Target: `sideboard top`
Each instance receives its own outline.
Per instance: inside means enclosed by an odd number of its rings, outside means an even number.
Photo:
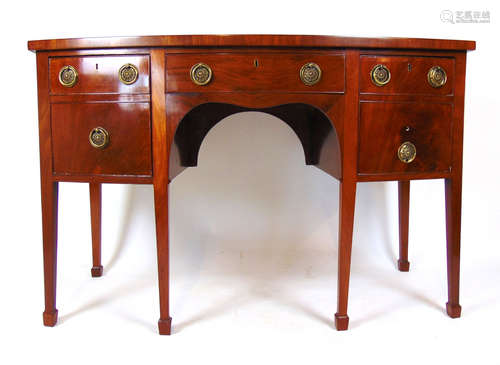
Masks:
[[[475,49],[475,41],[438,39],[410,38],[396,38],[392,37],[374,38],[348,37],[317,35],[167,35],[157,36],[115,37],[81,38],[38,40],[28,41],[28,49],[35,52],[40,51],[83,49],[125,48],[142,47],[295,47],[328,48],[361,48],[408,49],[465,51]]]

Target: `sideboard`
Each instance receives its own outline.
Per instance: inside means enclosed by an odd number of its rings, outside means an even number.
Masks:
[[[260,111],[278,117],[296,133],[303,147],[306,164],[315,166],[340,181],[339,196],[338,301],[335,323],[337,330],[347,330],[349,320],[347,312],[356,186],[358,182],[399,181],[399,271],[409,271],[408,234],[410,181],[416,179],[444,179],[445,188],[448,291],[447,314],[453,318],[460,317],[459,290],[464,99],[467,51],[476,49],[473,41],[395,38],[365,38],[293,35],[185,35],[38,40],[28,42],[28,49],[36,52],[37,72],[45,301],[43,321],[47,327],[57,323],[56,294],[58,187],[59,182],[89,182],[90,195],[93,265],[90,273],[95,277],[102,276],[101,251],[101,183],[152,184],[154,189],[160,309],[159,334],[171,334],[171,318],[169,310],[169,184],[184,168],[196,166],[201,143],[211,128],[226,116],[243,111]]]

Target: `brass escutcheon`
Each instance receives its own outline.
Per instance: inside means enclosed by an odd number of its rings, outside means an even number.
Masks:
[[[391,74],[389,70],[386,66],[381,64],[376,64],[372,69],[370,73],[371,79],[372,81],[375,85],[380,87],[385,85],[389,82],[391,78]]]
[[[139,73],[138,69],[135,65],[128,63],[120,67],[119,72],[118,70],[118,75],[121,82],[127,85],[133,84],[138,78],[138,73]]]
[[[76,83],[78,79],[78,73],[74,67],[70,65],[65,65],[67,66],[62,67],[59,73],[59,82],[65,87],[73,87]]]
[[[102,149],[106,147],[109,143],[110,138],[109,137],[109,133],[102,127],[97,127],[92,129],[89,135],[89,141],[93,148]]]
[[[447,80],[447,75],[444,69],[439,66],[434,66],[428,70],[427,79],[429,83],[432,87],[437,88],[441,87],[446,84]]]
[[[303,83],[308,86],[310,86],[314,85],[320,81],[322,74],[321,68],[315,63],[309,62],[311,63],[308,63],[304,64],[300,70],[300,78]]]
[[[197,85],[202,86],[206,85],[211,81],[212,75],[212,71],[210,67],[206,64],[204,63],[197,63],[191,67],[190,73],[190,77],[193,82]]]
[[[415,159],[416,155],[416,148],[414,144],[410,142],[407,141],[402,144],[401,145],[398,149],[398,158],[404,163],[410,163]]]

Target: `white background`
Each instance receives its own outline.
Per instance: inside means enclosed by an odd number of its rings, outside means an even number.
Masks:
[[[499,82],[498,61],[499,7],[494,1],[340,2],[328,1],[132,1],[84,1],[4,2],[1,17],[2,36],[1,79],[1,238],[0,363],[75,364],[110,363],[232,364],[311,363],[435,363],[440,362],[498,364],[498,330],[500,303],[500,195],[498,191]],[[445,315],[446,289],[444,191],[442,180],[412,182],[410,222],[410,273],[397,272],[397,183],[358,184],[353,250],[349,313],[351,320],[349,332],[335,332],[338,207],[338,183],[315,167],[305,166],[301,146],[293,132],[279,119],[260,113],[235,114],[217,125],[208,135],[201,148],[198,168],[188,169],[171,183],[171,314],[173,318],[173,336],[157,336],[158,304],[153,196],[151,186],[104,185],[103,192],[103,278],[90,278],[91,248],[87,184],[60,184],[58,296],[59,324],[54,328],[42,327],[43,295],[41,226],[35,56],[26,49],[28,39],[123,35],[260,33],[447,38],[477,40],[477,51],[468,54],[465,119],[461,294],[462,318],[453,320]],[[448,24],[439,20],[442,9],[456,11],[491,11],[491,24]]]

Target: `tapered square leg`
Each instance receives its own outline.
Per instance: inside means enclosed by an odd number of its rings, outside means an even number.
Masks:
[[[91,273],[92,277],[98,277],[102,276],[103,271],[103,267],[101,264],[101,225],[102,197],[102,193],[101,184],[97,183],[89,183],[90,203],[91,222],[92,244],[92,254],[93,266],[91,269]]]
[[[410,264],[408,260],[408,245],[409,223],[409,212],[410,190],[410,181],[398,181],[398,188],[399,222],[399,250],[398,269],[399,271],[408,272]]]
[[[461,308],[459,304],[459,287],[460,265],[460,244],[461,222],[461,193],[462,187],[461,178],[453,178],[445,179],[445,192],[446,214],[447,264],[448,288],[448,301],[446,305],[447,313],[451,318],[458,318],[461,314]]]
[[[163,335],[171,335],[171,318],[169,314],[169,220],[168,216],[169,202],[169,157],[173,136],[167,132],[166,108],[165,103],[165,58],[164,51],[160,49],[151,50],[151,57],[152,103],[153,107],[152,112],[153,131],[152,129],[154,173],[154,181],[153,179],[157,246],[158,274],[160,309],[160,318],[158,322],[159,333]]]
[[[43,249],[44,275],[45,309],[43,315],[43,322],[45,326],[54,326],[57,322],[56,295],[57,269],[57,232],[58,210],[58,182],[46,181],[42,178],[41,190],[42,210]]]
[[[159,297],[160,299],[160,319],[158,322],[159,333],[163,335],[171,335],[171,318],[169,314],[169,240],[168,233],[169,229],[168,214],[168,183],[163,186],[154,186],[155,213],[156,221],[157,250],[158,266]]]
[[[355,206],[356,182],[344,182],[340,182],[340,191],[339,236],[338,267],[338,303],[337,312],[335,315],[335,323],[337,330],[347,330],[349,321],[347,313],[350,272],[354,215]]]

